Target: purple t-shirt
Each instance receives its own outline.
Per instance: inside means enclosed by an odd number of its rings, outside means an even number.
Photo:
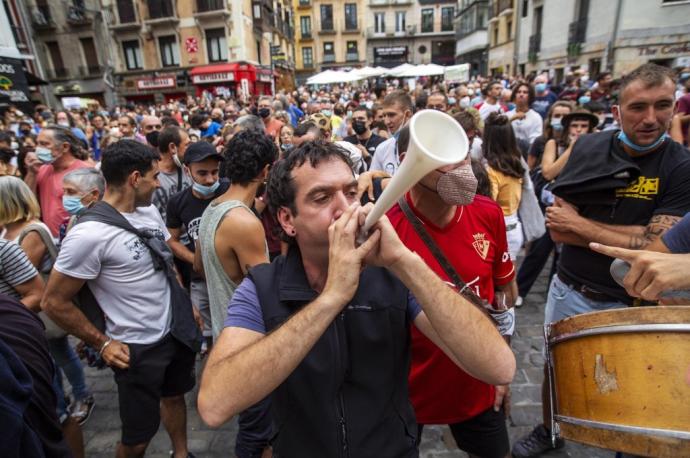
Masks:
[[[247,329],[264,334],[266,334],[266,330],[255,284],[248,277],[243,280],[235,291],[228,307],[227,317],[225,321],[225,327],[237,327]],[[407,311],[408,318],[413,321],[421,311],[421,307],[414,296],[408,292]]]

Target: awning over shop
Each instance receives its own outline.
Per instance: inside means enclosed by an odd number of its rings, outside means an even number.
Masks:
[[[233,72],[237,71],[239,68],[239,63],[224,63],[222,64],[216,64],[198,67],[194,68],[189,72],[190,76],[210,74],[218,73]]]

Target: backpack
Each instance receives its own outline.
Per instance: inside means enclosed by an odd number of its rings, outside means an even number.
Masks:
[[[50,259],[50,268],[54,265],[58,252],[58,250],[51,235],[43,225],[33,223],[29,225],[22,230],[18,238],[17,242],[20,246],[26,236],[31,232],[36,232],[40,237],[45,246]],[[41,311],[38,314],[45,327],[46,338],[51,339],[61,338],[67,335],[67,332],[54,322],[45,312]],[[46,283],[50,272],[39,272]]]
[[[76,225],[87,221],[95,221],[114,226],[135,234],[148,248],[152,258],[155,270],[163,270],[171,290],[170,297],[172,316],[172,321],[170,331],[171,335],[194,352],[200,352],[202,339],[201,333],[194,319],[192,302],[189,296],[177,280],[174,264],[174,255],[166,242],[150,234],[133,227],[125,217],[107,202],[99,201],[84,212],[79,218]],[[102,311],[96,302],[101,315]]]

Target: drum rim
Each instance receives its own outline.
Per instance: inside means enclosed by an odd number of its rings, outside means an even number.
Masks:
[[[605,327],[636,326],[650,324],[690,324],[690,306],[684,305],[682,306],[650,306],[599,311],[576,315],[544,325],[550,337],[574,333],[584,330]]]
[[[552,328],[547,331],[548,337],[547,345],[553,345],[565,341],[585,337],[606,334],[606,335],[625,333],[648,333],[671,332],[686,332],[690,333],[690,323],[679,324],[677,323],[656,323],[652,324],[618,325],[596,327],[558,335],[554,335]]]
[[[581,419],[563,415],[555,414],[553,419],[557,422],[565,423],[583,427],[620,432],[649,436],[664,437],[685,440],[690,440],[690,432],[658,428],[653,428],[634,426],[622,425],[613,423]]]

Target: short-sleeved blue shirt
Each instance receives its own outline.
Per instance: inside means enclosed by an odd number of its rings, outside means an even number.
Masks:
[[[664,234],[662,236],[662,240],[671,252],[677,254],[686,253],[690,253],[690,213],[687,213],[681,220]]]
[[[266,334],[266,330],[255,284],[250,278],[245,278],[235,291],[228,307],[227,317],[225,321],[225,327],[238,327],[251,330],[259,333]],[[408,293],[407,315],[412,322],[421,311],[421,306],[412,294]]]

